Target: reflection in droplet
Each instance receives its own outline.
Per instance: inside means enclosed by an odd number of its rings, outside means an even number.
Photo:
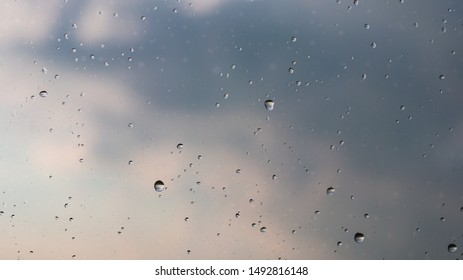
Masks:
[[[448,251],[452,253],[456,251],[457,251],[458,248],[457,245],[452,243],[453,244],[449,244],[447,250],[448,248]]]
[[[165,187],[164,183],[160,180],[159,180],[154,183],[154,187],[155,191],[160,192],[162,192],[163,191]]]
[[[42,97],[47,97],[48,95],[47,91],[43,90],[39,92],[39,96]]]
[[[264,104],[266,109],[270,111],[274,109],[274,105],[275,105],[274,101],[269,99],[270,100],[266,100]]]
[[[362,243],[364,241],[364,237],[365,238],[363,233],[359,233],[359,232],[355,234],[354,237],[354,241],[357,243]]]

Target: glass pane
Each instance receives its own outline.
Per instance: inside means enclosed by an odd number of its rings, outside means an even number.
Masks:
[[[2,2],[0,12],[0,64],[1,78],[0,127],[0,231],[0,259],[393,259],[460,259],[463,243],[463,119],[462,74],[463,58],[462,1],[383,0],[379,1],[316,0],[310,1],[247,0],[135,1],[20,0]]]

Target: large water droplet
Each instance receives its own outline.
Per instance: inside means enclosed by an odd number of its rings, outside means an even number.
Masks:
[[[48,95],[47,91],[43,90],[39,92],[39,96],[42,97],[47,97]]]
[[[336,193],[335,192],[335,188],[333,187],[329,187],[329,189],[328,187],[326,191],[328,196],[329,195]]]
[[[449,244],[447,250],[448,248],[448,251],[452,253],[456,251],[457,251],[458,248],[457,245],[452,243],[453,244]]]
[[[359,233],[359,232],[355,234],[354,237],[354,241],[357,243],[362,243],[364,241],[364,237],[365,238],[363,233]]]
[[[266,100],[264,104],[266,109],[270,111],[274,109],[274,101],[269,99],[270,100]]]
[[[160,180],[159,180],[154,183],[154,187],[155,191],[160,192],[162,192],[163,191],[165,187],[164,183]]]

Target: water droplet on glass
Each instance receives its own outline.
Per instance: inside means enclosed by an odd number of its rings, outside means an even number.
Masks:
[[[445,74],[444,76],[443,74],[439,76],[440,81],[441,80],[444,80],[445,78]]]
[[[354,0],[353,3],[353,4],[357,6],[359,4],[359,0]]]
[[[291,39],[291,42],[296,42],[297,41],[297,37],[295,36],[294,35]]]
[[[377,47],[377,46],[376,42],[372,42],[370,46],[372,47],[370,48],[374,48],[373,49]]]
[[[47,91],[43,90],[44,91],[40,91],[39,94],[40,97],[47,97],[48,94]]]
[[[368,30],[369,28],[370,30],[370,25],[366,23],[365,25],[364,23],[364,28]]]
[[[288,70],[289,73],[292,74],[294,73],[294,69],[290,67]]]
[[[133,164],[133,160],[129,160],[128,163],[128,165],[132,165]]]
[[[355,234],[354,237],[354,241],[357,243],[362,243],[364,241],[364,237],[365,238],[363,233],[359,233],[359,232]]]
[[[362,80],[366,80],[367,76],[366,74],[362,74]]]
[[[326,191],[328,196],[329,195],[336,193],[335,192],[335,188],[333,187],[329,187],[329,189],[328,187]]]
[[[404,111],[405,109],[405,105],[401,105],[400,108],[401,111]]]
[[[338,243],[337,241],[337,246],[340,247],[341,247],[343,243],[340,241]]]
[[[178,148],[176,149],[180,149],[179,150],[183,148],[183,144],[182,143],[178,143],[176,147]]]
[[[274,109],[274,101],[269,99],[270,100],[266,100],[264,104],[266,109],[270,111]]]
[[[238,174],[239,174],[243,171],[241,169],[237,169],[236,172]]]
[[[264,233],[267,232],[267,228],[265,227],[261,227],[260,230],[260,232]]]
[[[141,16],[141,20],[144,21],[146,20],[146,16]]]
[[[133,128],[134,124],[133,123],[129,123],[128,126],[129,128]]]
[[[165,187],[164,183],[160,180],[159,180],[154,183],[154,187],[155,191],[160,192],[162,192],[163,191]]]
[[[277,176],[276,175],[272,175],[272,180],[276,180]]]
[[[453,253],[453,252],[457,251],[458,248],[457,245],[452,243],[453,244],[449,244],[447,248],[449,252]]]

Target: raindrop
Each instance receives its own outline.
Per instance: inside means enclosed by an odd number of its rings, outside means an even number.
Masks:
[[[405,109],[405,105],[401,105],[400,108],[401,111],[404,111]]]
[[[270,100],[266,100],[264,104],[266,109],[270,111],[274,109],[274,101],[269,99]]]
[[[129,123],[128,126],[129,128],[133,128],[134,124],[133,126],[133,123]]]
[[[457,245],[452,243],[453,244],[449,244],[447,248],[450,253],[452,253],[456,251],[457,251],[458,248]]]
[[[277,176],[276,175],[272,175],[272,180],[276,180]]]
[[[289,73],[292,74],[294,73],[294,69],[290,67],[288,70]]]
[[[359,232],[355,234],[354,237],[354,241],[357,243],[362,243],[364,241],[364,237],[365,238],[363,233],[359,233]]]
[[[294,35],[291,39],[291,42],[296,42],[297,41],[297,37],[295,36]]]
[[[241,169],[237,169],[236,172],[238,174],[239,174],[243,171]]]
[[[370,48],[374,48],[373,49],[377,47],[376,42],[372,42],[370,46],[372,47]]]
[[[128,163],[128,165],[132,165],[133,164],[133,160],[129,160]]]
[[[146,20],[146,16],[141,16],[141,20],[144,21]]]
[[[43,90],[39,92],[39,96],[42,97],[47,97],[48,94],[47,91]]]
[[[353,3],[353,4],[357,6],[359,4],[359,0],[354,0]]]
[[[178,143],[176,147],[178,148],[176,149],[180,149],[179,150],[183,148],[183,144],[182,143]]]
[[[260,230],[260,232],[264,233],[267,232],[267,228],[265,227],[261,227]]]
[[[163,191],[165,187],[164,183],[160,180],[159,180],[154,183],[154,187],[155,191],[160,192],[162,192]]]
[[[366,80],[367,76],[366,74],[362,74],[362,80]]]
[[[335,190],[335,188],[333,187],[329,187],[328,189],[327,187],[326,193],[327,191],[327,195],[329,195],[334,194]]]
[[[444,80],[445,78],[445,74],[444,76],[443,74],[439,76],[440,81],[441,80]]]
[[[340,247],[341,247],[343,243],[340,241],[338,243],[337,241],[337,246]]]
[[[364,23],[364,28],[368,30],[369,28],[370,30],[370,25],[366,23],[365,25]]]

